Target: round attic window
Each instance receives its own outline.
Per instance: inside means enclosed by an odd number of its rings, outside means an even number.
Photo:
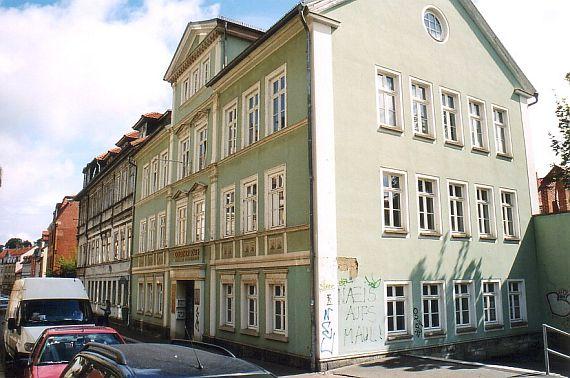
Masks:
[[[434,39],[439,42],[444,42],[447,37],[447,33],[448,29],[443,16],[440,12],[432,8],[428,8],[424,13],[424,25],[429,35]]]

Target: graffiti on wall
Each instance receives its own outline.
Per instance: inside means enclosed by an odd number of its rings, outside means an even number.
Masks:
[[[549,292],[546,296],[550,309],[552,315],[559,317],[566,318],[570,317],[570,293],[567,289],[562,289],[557,291]]]
[[[423,337],[422,336],[423,322],[422,324],[421,315],[419,309],[415,306],[413,310],[414,328],[414,335],[419,338]]]
[[[338,294],[339,292],[339,317],[340,321],[339,336],[339,344],[340,352],[344,353],[357,351],[372,350],[378,347],[382,343],[383,337],[382,328],[383,322],[381,298],[381,280],[371,276],[362,277],[344,277],[339,279]]]
[[[333,326],[332,317],[332,312],[334,311],[332,294],[327,294],[327,299],[321,324],[321,335],[320,350],[322,356],[326,354],[331,355],[334,353],[334,348],[336,333]]]

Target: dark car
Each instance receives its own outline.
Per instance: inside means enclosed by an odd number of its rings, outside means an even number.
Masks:
[[[165,344],[150,344],[140,343],[109,346],[95,343],[91,343],[86,346],[68,365],[61,375],[62,378],[81,377],[103,377],[107,378],[132,377],[235,377],[275,377],[271,373],[256,365],[238,358],[226,350],[213,345],[201,343],[193,343],[185,345]]]

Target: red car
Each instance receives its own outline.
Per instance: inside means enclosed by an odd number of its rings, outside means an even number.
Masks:
[[[44,378],[58,378],[67,365],[84,346],[88,343],[94,342],[109,345],[122,344],[126,343],[122,336],[113,329],[108,327],[84,326],[71,326],[65,327],[49,328],[43,331],[36,343],[24,371],[23,377]]]

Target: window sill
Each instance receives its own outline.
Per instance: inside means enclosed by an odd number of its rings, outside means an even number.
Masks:
[[[409,334],[405,333],[407,334],[398,334],[392,335],[388,334],[387,336],[387,340],[388,342],[393,341],[395,342],[400,341],[407,341],[412,340],[413,336],[414,335]]]
[[[456,334],[466,334],[475,333],[477,332],[477,328],[475,327],[469,326],[471,327],[466,327],[456,328]]]
[[[522,321],[511,321],[510,323],[510,327],[513,328],[524,328],[528,327],[528,322],[526,321],[520,320]]]
[[[235,327],[233,326],[225,325],[221,325],[217,328],[220,330],[226,332],[235,333]]]
[[[443,235],[442,234],[436,231],[420,231],[419,235],[423,237],[434,238],[439,238]]]
[[[459,240],[463,240],[470,239],[470,234],[466,233],[455,233],[451,235],[451,238],[454,239]]]
[[[472,152],[488,155],[490,152],[487,148],[477,147],[472,147]]]
[[[445,331],[441,330],[435,330],[433,331],[424,331],[424,337],[427,338],[445,338],[446,336],[446,335]]]
[[[485,325],[484,328],[485,331],[493,331],[504,330],[504,325],[502,324],[493,324],[489,325]]]
[[[485,241],[491,241],[493,242],[497,240],[498,239],[494,236],[490,235],[481,235],[479,238],[480,240]]]
[[[463,148],[464,146],[464,144],[462,142],[450,140],[446,140],[444,144],[450,147]]]
[[[512,160],[513,159],[513,155],[509,153],[499,153],[499,151],[496,155],[498,159],[499,158],[508,160]]]
[[[414,138],[417,139],[425,141],[433,142],[437,139],[433,136],[428,134],[417,133],[414,133]]]
[[[259,336],[259,332],[258,330],[250,329],[241,329],[240,332],[242,334],[257,337]]]
[[[163,318],[163,314],[155,314],[154,317],[158,319],[162,319]]]
[[[403,130],[401,127],[388,125],[382,124],[380,124],[378,128],[378,131],[383,131],[383,130],[397,133],[402,134],[403,134]]]
[[[518,243],[521,241],[520,238],[516,237],[504,237],[504,240],[505,242]]]
[[[405,237],[408,235],[408,231],[407,231],[403,229],[386,229],[384,230],[383,231],[383,235],[386,236]]]
[[[288,337],[284,335],[280,334],[272,333],[268,333],[270,334],[264,334],[264,338],[270,340],[277,341],[285,343],[288,343]]]

